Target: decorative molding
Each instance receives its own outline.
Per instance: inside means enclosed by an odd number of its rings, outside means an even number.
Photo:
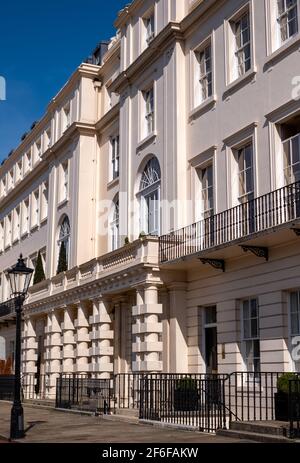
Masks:
[[[265,258],[267,262],[269,258],[269,251],[267,247],[255,246],[241,245],[240,247],[242,248],[244,252],[250,252],[256,256],[258,257]]]

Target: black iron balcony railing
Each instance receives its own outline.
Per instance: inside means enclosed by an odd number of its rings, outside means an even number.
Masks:
[[[293,221],[300,218],[300,181],[274,191],[239,205],[235,207],[178,230],[162,236],[159,239],[160,263],[171,261],[231,242]]]
[[[3,317],[10,315],[12,315],[12,317],[15,313],[15,299],[10,299],[10,300],[0,303],[0,320],[2,316]]]

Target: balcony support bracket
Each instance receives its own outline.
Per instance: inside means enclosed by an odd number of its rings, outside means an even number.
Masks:
[[[214,259],[204,258],[200,258],[200,261],[204,264],[208,264],[212,266],[213,268],[221,270],[224,272],[225,272],[225,262],[224,260]]]
[[[265,258],[266,261],[268,261],[269,257],[269,251],[267,247],[253,246],[248,246],[242,245],[241,247],[245,253],[246,252],[250,251],[253,254],[258,257]]]
[[[292,228],[292,231],[297,235],[295,236],[300,236],[300,228]]]

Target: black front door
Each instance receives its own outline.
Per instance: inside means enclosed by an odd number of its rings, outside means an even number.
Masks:
[[[206,372],[209,374],[215,374],[218,372],[217,355],[217,327],[205,327],[205,352],[206,368]]]

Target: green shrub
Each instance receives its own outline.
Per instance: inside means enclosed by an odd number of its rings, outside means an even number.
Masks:
[[[62,240],[59,253],[58,265],[57,270],[57,274],[61,273],[68,270],[67,261],[66,250],[64,242]]]
[[[39,251],[35,268],[33,283],[34,284],[36,284],[40,282],[45,280],[45,275],[42,260],[40,251]]]
[[[197,390],[197,381],[189,377],[186,377],[181,379],[176,380],[175,385],[175,389],[178,390],[184,390],[182,391],[191,390]]]
[[[299,380],[300,382],[300,379],[298,375],[294,373],[284,373],[278,378],[277,383],[277,388],[278,392],[287,393],[288,395],[289,391],[289,381],[292,380]],[[292,387],[291,392],[296,392],[300,390],[300,389],[297,383],[292,383]]]

